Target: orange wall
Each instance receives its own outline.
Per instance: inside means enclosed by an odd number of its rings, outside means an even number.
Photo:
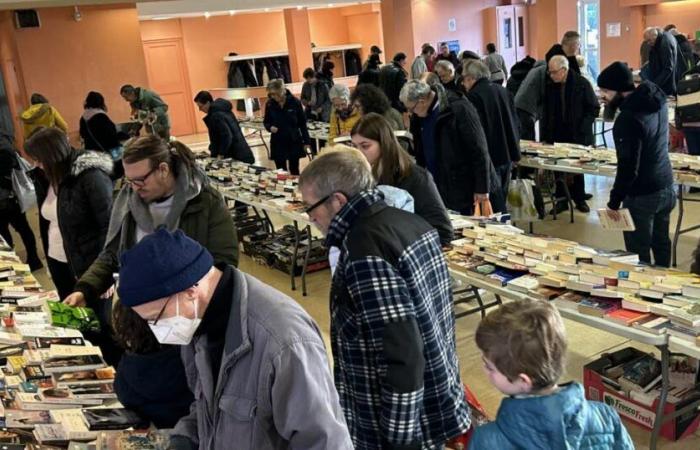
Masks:
[[[14,131],[15,142],[21,147],[22,136],[21,127],[19,116],[23,107],[27,103],[27,98],[23,82],[19,53],[16,45],[14,23],[11,11],[0,12],[0,69],[4,83]]]
[[[377,12],[372,12],[346,16],[348,32],[348,42],[362,44],[362,48],[360,51],[360,55],[363,61],[367,59],[372,45],[376,45],[383,49],[385,48],[382,30],[382,23],[381,14],[377,8]],[[382,61],[386,60],[386,55],[384,55]]]
[[[414,44],[413,20],[412,11],[412,2],[405,0],[381,0],[381,9],[382,31],[384,37],[383,62],[389,62],[397,52],[405,52],[410,58],[412,53],[411,48]]]
[[[611,0],[600,3],[601,18],[600,22],[601,70],[615,61],[622,61],[634,68],[639,68],[640,62],[640,48],[644,25],[644,7],[640,6],[627,7],[619,6],[619,0]],[[621,25],[621,37],[606,37],[607,23],[614,23],[618,21]]]
[[[668,24],[675,24],[680,31],[685,34],[695,35],[695,31],[700,30],[700,0],[687,0],[645,7],[646,11],[646,22],[647,26],[658,26],[663,27]]]
[[[485,43],[483,37],[483,10],[492,7],[505,3],[500,0],[474,0],[470,1],[456,0],[411,0],[412,4],[414,43],[413,49],[404,49],[411,60],[420,53],[421,45],[426,42],[436,46],[439,42],[451,40],[459,40],[461,51],[472,50],[480,54],[484,52]],[[448,20],[455,17],[457,25],[456,31],[452,32],[448,31],[448,21]]]
[[[81,7],[83,19],[79,23],[73,20],[73,8],[54,8],[40,9],[41,28],[16,30],[16,38],[27,93],[42,92],[64,117],[71,131],[78,130],[84,99],[88,91],[96,90],[104,95],[114,121],[126,121],[130,112],[129,105],[119,97],[119,86],[128,83],[135,85],[147,85],[147,78],[136,8],[132,5],[89,6]]]
[[[311,41],[318,46],[327,46],[345,44],[349,43],[348,38],[348,28],[346,19],[341,13],[340,8],[332,8],[330,9],[317,9],[308,11],[310,32],[311,32]]]
[[[566,31],[578,30],[578,19],[577,0],[557,0],[557,35],[555,41],[550,46],[561,41],[562,37]],[[602,0],[601,3],[604,3],[611,0]],[[550,48],[548,47],[545,52]]]

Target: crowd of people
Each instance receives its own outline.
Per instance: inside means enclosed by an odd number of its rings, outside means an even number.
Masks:
[[[408,55],[401,53],[382,66],[380,49],[374,45],[353,90],[334,81],[331,61],[324,61],[319,72],[307,68],[299,99],[278,79],[269,82],[264,119],[275,167],[297,175],[305,211],[322,232],[334,258],[330,296],[332,372],[320,328],[294,300],[238,269],[237,228],[223,199],[183,144],[171,138],[167,104],[149,89],[125,85],[119,91],[148,135],[127,140],[108,115],[103,95],[88,93],[79,126],[84,149],[71,147],[65,122],[47,99],[36,93],[22,116],[40,216],[40,233],[50,275],[62,301],[69,305],[94,307],[103,328],[93,339],[109,363],[118,366],[115,387],[120,401],[162,428],[174,428],[169,449],[226,448],[234,441],[240,449],[439,449],[471,430],[470,416],[457,356],[451,281],[443,251],[455,237],[447,211],[470,215],[485,209],[507,214],[510,181],[520,158],[520,138],[591,146],[600,102],[590,81],[582,73],[577,32],[567,32],[541,62],[529,58],[508,69],[492,43],[483,58],[468,50],[458,57],[446,44],[424,45],[408,71]],[[545,302],[511,302],[492,312],[480,323],[475,337],[491,384],[507,396],[494,423],[475,429],[470,448],[516,448],[514,442],[535,447],[632,449],[633,445],[617,414],[607,405],[587,401],[579,383],[561,384],[567,345],[562,320],[554,307]],[[683,72],[697,70],[674,28],[645,31],[649,61],[637,86],[628,65],[616,61],[601,72],[596,81],[607,119],[611,120],[619,167],[607,206],[615,214],[622,206],[630,211],[637,230],[625,233],[625,245],[647,263],[670,265],[669,217],[676,198],[668,152],[667,95],[674,92]],[[209,131],[211,156],[253,163],[255,159],[228,102],[202,90],[193,98]],[[21,164],[10,135],[0,134],[0,232],[11,244],[10,225],[22,236],[32,271],[41,267],[35,237],[13,193],[11,175]],[[301,171],[299,161],[312,151],[306,120],[330,122],[329,143],[348,135],[350,145],[324,150]],[[556,211],[568,207],[562,200],[568,190],[579,212],[589,212],[583,175],[558,178]],[[413,137],[412,146],[398,140],[394,132],[409,129]],[[532,441],[549,435],[549,443]],[[122,184],[114,195],[116,178]]]

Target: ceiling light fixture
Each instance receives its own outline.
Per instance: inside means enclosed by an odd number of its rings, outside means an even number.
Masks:
[[[204,12],[204,15],[205,19],[209,19],[211,17],[211,13],[207,11],[208,12]]]
[[[228,12],[229,16],[233,16],[236,12],[235,10],[229,10]]]

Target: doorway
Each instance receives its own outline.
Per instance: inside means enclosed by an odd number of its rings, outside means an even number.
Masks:
[[[600,9],[599,0],[578,0],[578,26],[581,37],[581,53],[585,60],[586,64],[585,68],[588,72],[593,80],[597,80],[598,75],[600,72]]]
[[[161,96],[168,105],[168,112],[171,122],[171,135],[176,136],[189,135],[195,133],[195,116],[185,58],[182,40],[178,39],[163,39],[144,42],[144,50],[146,65],[150,88]]]

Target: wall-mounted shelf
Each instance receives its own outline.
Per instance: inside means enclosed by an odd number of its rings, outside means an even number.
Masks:
[[[225,56],[223,59],[224,62],[228,62],[248,60],[255,59],[274,58],[279,57],[289,56],[288,51],[277,51],[275,52],[269,52],[246,54],[242,54],[234,56]]]
[[[349,50],[361,49],[363,45],[359,44],[346,44],[342,45],[328,46],[322,47],[318,47],[312,48],[312,53],[316,53],[333,52]]]
[[[246,54],[242,54],[235,56],[224,56],[222,61],[227,62],[249,60],[281,57],[289,56],[289,51],[274,51],[272,52],[266,52]],[[350,50],[355,50],[363,48],[361,44],[342,44],[344,45],[325,46],[312,48],[312,53],[336,52]]]

